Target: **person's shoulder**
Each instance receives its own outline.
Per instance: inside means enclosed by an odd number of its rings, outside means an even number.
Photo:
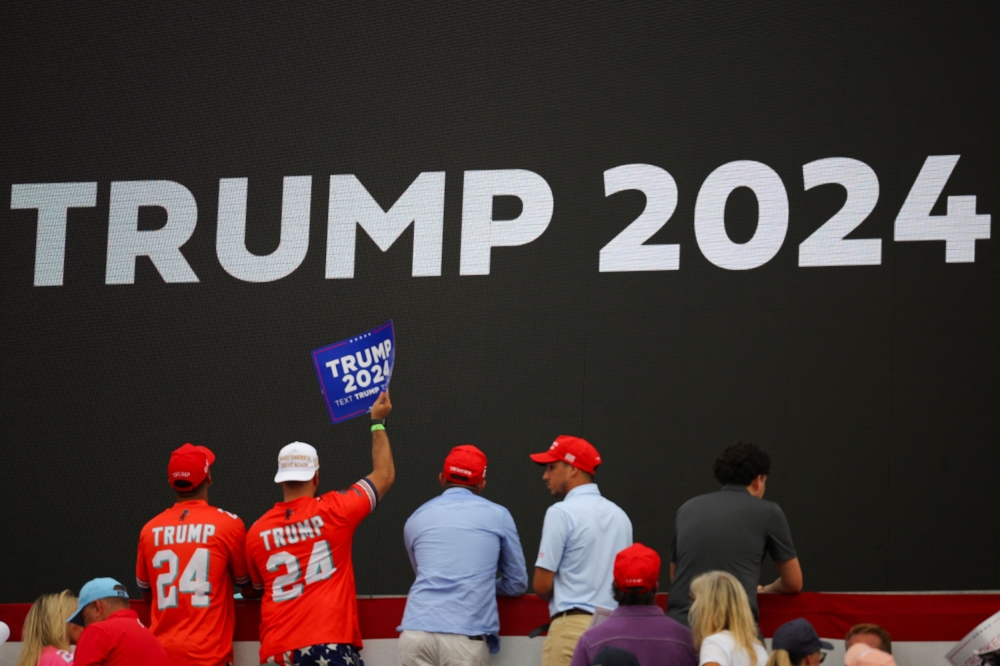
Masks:
[[[203,510],[205,514],[215,517],[226,519],[231,522],[242,522],[242,519],[236,514],[220,507],[216,507],[211,505],[206,505]]]
[[[784,513],[780,505],[776,502],[770,500],[762,499],[760,501],[767,511],[773,513]]]
[[[692,497],[686,501],[679,507],[678,512],[679,513],[686,511],[695,510],[707,504],[710,504],[719,500],[720,492],[716,491],[714,492],[706,493]]]
[[[682,634],[690,638],[691,634],[691,631],[689,627],[664,613],[658,621],[663,624],[667,632]]]
[[[610,511],[627,515],[625,511],[616,503],[607,497],[601,496],[600,504],[607,508]]]
[[[721,491],[723,490],[714,490],[709,493],[703,493],[700,495],[696,495],[683,504],[681,504],[681,509],[688,508],[695,508],[703,506],[707,504],[717,504],[721,502],[725,502],[729,498],[729,494]],[[739,499],[735,493],[731,495]]]
[[[510,515],[509,510],[503,505],[486,498],[481,495],[472,494],[472,500],[478,506],[480,506],[499,517],[503,518]]]
[[[567,505],[565,501],[560,500],[550,505],[546,510],[545,517],[547,521],[551,517],[555,519],[562,519],[572,516],[572,507]]]
[[[440,510],[444,512],[448,511],[447,507],[442,506],[444,495],[440,494],[426,501],[419,506],[411,513],[406,522],[409,523],[427,515],[433,515],[434,512]]]
[[[367,499],[369,493],[375,493],[374,487],[367,478],[362,478],[345,488],[329,491],[314,498],[320,508],[327,507],[335,507],[340,505],[347,500],[363,498]]]
[[[602,512],[606,515],[613,514],[619,518],[630,522],[627,513],[617,503],[602,495],[594,497],[595,504],[588,506],[582,506],[577,508],[578,512],[587,514],[595,510]]]
[[[283,512],[275,506],[268,510],[255,521],[247,531],[249,533],[255,533],[268,528],[270,524],[275,518],[275,516],[279,516],[283,515]]]
[[[735,646],[735,640],[731,633],[727,630],[722,631],[708,636],[703,639],[702,645],[712,645],[729,650]]]
[[[38,666],[62,666],[66,664],[72,664],[74,660],[74,653],[71,651],[58,649],[52,646],[46,646],[39,657]]]
[[[193,516],[194,520],[201,521],[215,525],[217,531],[238,530],[245,530],[245,525],[242,519],[236,514],[221,508],[208,505],[201,506],[196,514]]]
[[[142,527],[141,532],[145,533],[160,525],[162,523],[168,522],[168,515],[173,507],[168,507],[147,521]]]

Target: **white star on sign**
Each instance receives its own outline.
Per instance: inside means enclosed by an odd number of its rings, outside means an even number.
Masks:
[[[302,655],[307,655],[311,654],[311,652],[312,646],[309,646],[302,648],[299,650]]]
[[[317,661],[318,661],[319,666],[327,666],[331,663],[330,660],[324,658],[324,657],[320,656]]]
[[[327,644],[326,646],[329,650],[333,651],[337,651],[338,644]]]

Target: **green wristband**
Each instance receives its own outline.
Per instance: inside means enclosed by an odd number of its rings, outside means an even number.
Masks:
[[[382,424],[378,423],[371,425],[371,432],[381,431],[385,431],[385,426]]]

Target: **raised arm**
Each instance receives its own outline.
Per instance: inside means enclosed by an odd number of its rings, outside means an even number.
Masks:
[[[372,432],[372,448],[373,470],[367,477],[374,485],[380,501],[384,496],[395,480],[395,469],[389,439],[384,429],[377,429]],[[392,410],[388,392],[384,392],[379,395],[378,399],[371,409],[371,419],[385,419]]]

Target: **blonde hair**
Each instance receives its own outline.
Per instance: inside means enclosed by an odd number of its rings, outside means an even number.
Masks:
[[[772,652],[766,665],[767,666],[797,666],[791,660],[790,654],[786,650],[778,649]]]
[[[736,648],[744,650],[755,664],[756,658],[754,646],[760,644],[757,635],[757,628],[753,618],[747,595],[741,583],[731,574],[721,571],[713,571],[701,575],[694,579],[690,589],[696,597],[689,611],[689,617],[695,647],[699,650],[706,637],[728,630],[733,636]]]
[[[77,599],[68,589],[60,593],[43,595],[33,603],[25,619],[22,632],[22,650],[16,666],[37,666],[43,649],[49,646],[64,650],[71,650],[67,620],[77,609]]]

